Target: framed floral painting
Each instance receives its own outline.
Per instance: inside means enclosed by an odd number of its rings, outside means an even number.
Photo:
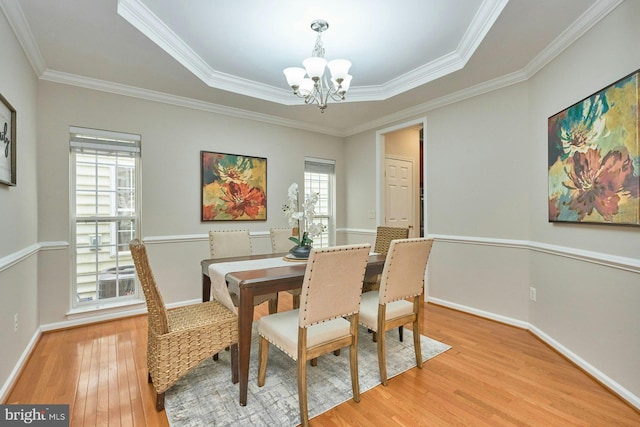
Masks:
[[[201,151],[201,183],[202,187],[201,200],[201,221],[216,221],[267,220],[267,201],[266,197],[267,185],[267,159],[241,155]]]
[[[548,118],[548,213],[550,222],[596,223],[640,226],[640,144],[639,140],[640,110],[639,95],[640,69],[556,114]]]

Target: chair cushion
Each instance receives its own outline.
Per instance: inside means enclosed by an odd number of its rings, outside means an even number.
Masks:
[[[367,328],[377,332],[377,325],[379,298],[379,291],[365,292],[361,297],[359,323],[367,327]],[[399,300],[387,304],[385,316],[387,321],[412,313],[413,309],[413,303],[405,300]]]
[[[298,353],[298,328],[299,310],[295,309],[266,316],[264,316],[258,320],[258,333],[293,359],[297,361]],[[310,326],[307,332],[307,348],[311,348],[315,345],[350,335],[350,323],[342,317]]]

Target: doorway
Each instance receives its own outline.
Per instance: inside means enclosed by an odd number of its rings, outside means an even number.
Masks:
[[[410,211],[413,215],[408,215],[407,224],[410,230],[409,237],[421,237],[427,235],[426,225],[427,221],[426,196],[423,189],[426,188],[426,149],[424,149],[424,130],[426,126],[426,117],[376,131],[376,192],[377,196],[376,211],[377,225],[401,226],[399,220],[400,213]],[[412,189],[400,189],[394,182],[389,183],[387,177],[390,172],[388,168],[389,160],[413,161],[412,184]],[[403,191],[410,192],[410,196],[405,194],[401,197]],[[396,192],[389,193],[390,188]],[[399,169],[395,169],[393,173],[397,173]],[[395,175],[392,179],[398,179]],[[389,200],[392,196],[395,200]],[[397,205],[402,202],[402,206]]]

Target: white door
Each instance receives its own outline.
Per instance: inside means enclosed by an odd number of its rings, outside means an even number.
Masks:
[[[385,225],[393,227],[402,227],[409,228],[409,237],[414,237],[413,219],[414,215],[413,201],[414,197],[413,172],[413,162],[409,160],[405,160],[391,157],[385,157],[385,191],[386,205],[385,209],[386,215]]]

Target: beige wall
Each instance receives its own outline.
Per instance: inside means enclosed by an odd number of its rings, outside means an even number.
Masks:
[[[38,103],[40,146],[38,154],[39,182],[40,242],[67,242],[69,237],[69,125],[138,134],[142,135],[142,237],[147,243],[156,278],[168,304],[197,299],[201,294],[199,261],[208,256],[207,232],[211,229],[229,229],[246,228],[255,234],[268,232],[269,227],[281,227],[287,224],[281,208],[286,201],[288,186],[295,181],[302,185],[305,156],[336,160],[336,178],[339,189],[343,178],[344,147],[340,138],[134,98],[41,81],[38,88]],[[267,221],[225,222],[200,222],[200,150],[267,157]],[[64,322],[69,306],[70,263],[52,260],[68,258],[70,252],[68,246],[56,250],[42,253],[42,276],[53,278],[40,286],[41,324]],[[50,192],[50,182],[66,183]],[[341,191],[338,191],[338,206],[343,206]],[[338,225],[343,221],[338,210]]]
[[[428,120],[425,133],[427,228],[429,234],[437,239],[429,263],[427,286],[428,299],[434,302],[529,329],[634,405],[640,407],[640,377],[637,373],[637,362],[640,358],[640,309],[640,227],[552,224],[547,221],[547,118],[640,67],[640,52],[635,45],[640,36],[636,17],[640,16],[640,2],[626,1],[527,81],[425,112]],[[359,229],[373,226],[366,216],[366,202],[375,204],[375,189],[361,184],[375,181],[375,168],[360,167],[347,171],[348,188],[362,188],[357,199],[347,199],[348,229],[344,238],[359,235]],[[371,130],[346,138],[347,163],[375,162],[376,130]],[[537,302],[529,301],[529,286],[537,289]],[[388,126],[402,126],[397,122]]]
[[[17,111],[16,149],[17,157],[17,185],[13,188],[0,183],[0,344],[0,386],[7,379],[21,357],[25,357],[25,351],[39,324],[37,301],[37,262],[38,240],[37,217],[38,213],[36,183],[37,170],[36,161],[36,77],[29,63],[3,14],[0,12],[0,52],[2,52],[2,65],[0,69],[0,92]],[[14,332],[14,315],[18,316],[18,331]],[[5,389],[0,389],[0,397]]]

